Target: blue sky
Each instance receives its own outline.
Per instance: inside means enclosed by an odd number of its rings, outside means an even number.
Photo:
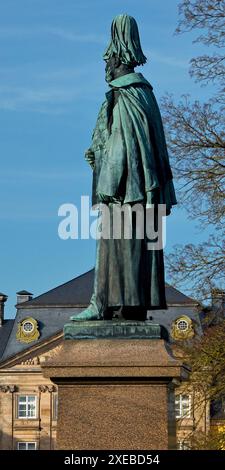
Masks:
[[[106,0],[0,0],[0,154],[1,158],[0,183],[0,245],[1,249],[0,290],[9,296],[6,306],[7,317],[15,316],[16,291],[26,289],[37,295],[86,271],[94,265],[95,255],[95,241],[60,240],[57,233],[59,219],[57,215],[58,207],[64,203],[80,204],[80,196],[91,194],[91,172],[83,158],[84,150],[88,148],[97,113],[107,88],[104,78],[104,66],[102,55],[109,39],[111,20],[116,14],[127,13],[135,17],[138,21],[143,49],[149,60],[146,66],[140,70],[152,84],[158,101],[165,92],[174,93],[177,99],[183,93],[190,93],[193,98],[207,99],[209,90],[192,81],[188,74],[189,59],[203,51],[201,46],[192,44],[192,34],[174,36],[178,16],[176,0]],[[175,243],[188,243],[204,239],[204,235],[187,218],[185,211],[178,207],[167,220],[167,253]]]

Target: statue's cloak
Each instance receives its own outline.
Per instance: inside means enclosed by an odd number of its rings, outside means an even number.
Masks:
[[[94,154],[95,162],[93,178],[93,204],[97,204],[99,200],[98,194],[103,194],[110,197],[118,198],[125,203],[131,203],[142,201],[165,203],[167,207],[167,214],[169,214],[172,206],[176,204],[176,199],[162,121],[159,109],[150,83],[145,79],[141,73],[130,73],[114,80],[109,83],[111,90],[106,93],[106,99],[101,108],[93,135],[91,150]],[[115,105],[114,98],[116,93],[118,98]]]
[[[139,202],[145,207],[146,203],[165,203],[169,215],[172,205],[176,204],[176,200],[162,122],[160,112],[150,84],[140,73],[130,73],[110,82],[111,89],[106,95],[106,99],[101,108],[93,135],[92,145],[86,159],[94,166],[93,183],[93,206],[101,201],[109,203],[110,214],[112,218],[113,203],[119,201],[126,204],[133,204]],[[97,254],[96,258],[94,291],[91,301],[99,312],[106,307],[128,307],[130,313],[131,308],[158,309],[166,309],[163,253],[162,249],[149,250],[147,235],[142,239],[138,239],[135,235],[135,222],[131,239],[108,239],[100,238],[97,242]]]

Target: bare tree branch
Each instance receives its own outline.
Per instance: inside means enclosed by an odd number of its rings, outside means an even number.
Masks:
[[[212,100],[207,103],[203,104],[197,101],[192,103],[188,95],[182,97],[179,103],[175,104],[172,96],[166,95],[162,101],[163,118],[167,139],[167,141],[173,163],[174,172],[179,184],[179,199],[184,205],[192,218],[198,216],[201,222],[221,224],[224,220],[225,216],[225,137],[224,126],[225,120],[222,107]]]
[[[192,42],[200,42],[207,46],[212,46],[216,49],[222,49],[225,45],[225,0],[183,0],[179,7],[180,20],[176,32],[178,34],[198,29],[204,31]],[[196,78],[196,82],[200,80],[206,83],[210,81],[217,82],[223,86],[223,79],[225,71],[225,54],[216,54],[214,51],[213,55],[206,55],[195,58],[192,59],[191,63],[190,74]]]

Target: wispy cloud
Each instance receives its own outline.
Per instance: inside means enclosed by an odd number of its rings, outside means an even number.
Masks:
[[[23,171],[19,169],[16,171],[12,171],[10,168],[10,171],[4,170],[1,171],[1,176],[2,182],[6,181],[11,181],[11,182],[15,179],[20,182],[22,179],[29,180],[34,180],[36,179],[46,181],[57,181],[61,182],[66,181],[72,181],[79,180],[85,178],[89,178],[89,175],[87,171],[64,171],[66,172],[58,171],[54,171],[48,170],[44,171],[36,170],[29,171],[28,169]]]
[[[36,209],[32,211],[27,211],[24,209],[20,209],[19,211],[18,207],[14,207],[14,208],[8,211],[7,211],[5,207],[4,208],[0,210],[1,214],[1,221],[5,220],[6,221],[11,221],[24,222],[24,220],[31,221],[36,222],[34,221],[39,221],[43,220],[47,222],[52,222],[54,219],[57,220],[57,211],[54,213],[50,211],[48,212],[45,211],[38,213]]]
[[[180,59],[174,56],[170,56],[162,54],[154,50],[149,50],[145,51],[149,61],[153,61],[164,64],[169,66],[176,67],[184,69],[187,69],[189,64],[189,59],[183,60],[185,59]]]
[[[21,27],[22,28],[14,27],[0,27],[0,36],[7,38],[22,38],[28,36],[36,36],[51,35],[65,40],[74,42],[85,43],[106,44],[107,38],[104,36],[93,33],[87,34],[81,34],[78,32],[72,30],[66,29],[59,27],[52,27],[47,25],[45,26],[37,26],[33,28]]]
[[[90,69],[93,70],[96,64],[93,64],[89,62],[88,64],[80,66],[74,67],[73,66],[69,67],[62,66],[62,67],[58,66],[58,68],[53,67],[46,70],[46,67],[44,71],[39,71],[38,76],[39,79],[59,81],[79,79],[82,77],[86,76],[88,77],[90,73]]]
[[[63,85],[60,87],[54,87],[50,85],[42,88],[31,88],[11,86],[0,86],[0,109],[5,110],[29,110],[52,113],[59,113],[63,112],[63,105],[70,103],[75,100],[84,95],[87,91],[85,85],[78,87],[79,86],[67,87]],[[45,108],[47,104],[49,107]]]
[[[0,88],[0,110],[14,111],[18,110],[21,111],[25,110],[47,114],[61,114],[69,111],[75,102],[78,102],[80,98],[93,101],[101,90],[102,95],[103,75],[99,76],[99,63],[89,61],[80,65],[67,66],[63,63],[49,63],[33,62],[17,64],[10,66],[0,68],[0,75],[1,79]],[[92,71],[91,86],[90,85],[90,70]]]
[[[43,28],[43,32],[54,35],[60,38],[70,41],[85,43],[87,43],[106,44],[107,39],[106,37],[102,35],[92,34],[88,34],[82,35],[84,34],[78,34],[75,32],[59,28],[45,27],[47,28]]]

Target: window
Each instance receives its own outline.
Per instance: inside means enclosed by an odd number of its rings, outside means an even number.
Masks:
[[[34,329],[34,324],[29,321],[26,321],[24,322],[22,327],[25,333],[30,332],[32,332]]]
[[[212,400],[210,404],[210,414],[211,418],[221,419],[225,419],[225,398],[223,395],[222,397],[215,399],[217,400]]]
[[[57,420],[58,418],[58,395],[59,394],[55,393],[53,395],[53,420]]]
[[[188,323],[187,321],[182,319],[183,320],[178,321],[177,324],[177,328],[181,331],[187,331],[188,329]]]
[[[191,416],[191,395],[189,395],[183,394],[185,395],[180,394],[175,397],[175,412],[176,418],[190,418]]]
[[[38,443],[34,442],[18,442],[17,445],[17,450],[36,450],[36,444]]]
[[[18,396],[18,418],[23,419],[34,419],[36,418],[37,410],[37,397],[32,395],[20,395],[22,396]]]
[[[177,450],[190,450],[190,445],[189,441],[182,440],[178,440],[177,445]]]

